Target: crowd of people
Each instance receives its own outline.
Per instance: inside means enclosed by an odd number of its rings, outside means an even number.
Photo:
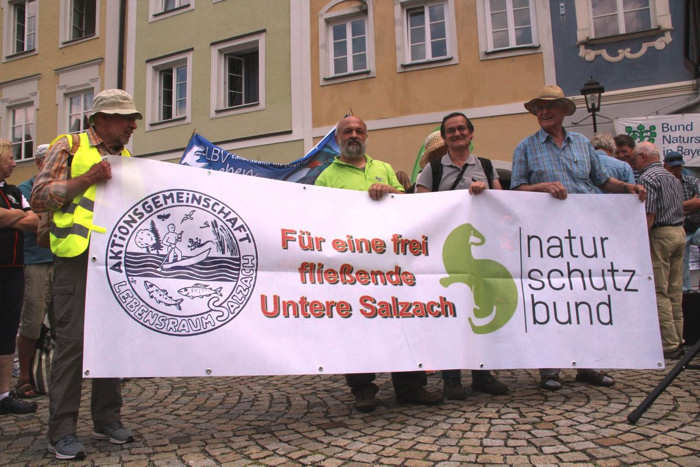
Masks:
[[[83,330],[88,251],[94,206],[96,184],[110,181],[111,165],[102,157],[109,154],[131,155],[125,148],[141,116],[128,92],[108,88],[95,96],[87,132],[58,136],[51,145],[41,145],[34,156],[39,174],[17,187],[5,183],[15,165],[10,142],[0,141],[0,298],[4,305],[0,318],[0,413],[32,413],[38,408],[30,399],[38,395],[28,372],[46,313],[55,342],[49,394],[48,449],[59,459],[84,459],[85,450],[76,433],[82,381]],[[592,141],[563,127],[564,118],[573,114],[576,106],[557,86],[549,85],[524,105],[537,119],[540,129],[520,142],[514,152],[510,186],[511,190],[544,192],[563,201],[569,193],[631,193],[645,203],[664,357],[677,359],[683,352],[682,292],[689,288],[687,256],[690,243],[700,243],[700,187],[697,179],[683,172],[683,156],[671,150],[662,160],[658,147],[648,141],[637,144],[628,135],[597,135]],[[374,201],[390,194],[455,190],[467,190],[472,195],[504,187],[491,160],[472,154],[475,126],[465,114],[457,112],[444,116],[439,130],[426,138],[420,173],[414,186],[405,174],[366,154],[367,126],[358,116],[346,116],[337,123],[335,136],[341,152],[314,182],[320,186],[366,191]],[[119,379],[92,379],[91,407],[94,437],[118,444],[132,442],[133,433],[121,424],[121,388]],[[396,372],[391,375],[398,402],[436,405],[444,399],[464,400],[467,396],[460,369],[442,370],[443,391],[428,391],[425,371]],[[375,374],[349,374],[345,376],[359,411],[369,412],[377,408]],[[471,390],[497,395],[509,393],[509,388],[488,370],[471,371]],[[603,387],[615,384],[613,377],[597,370],[578,369],[575,381]],[[554,391],[562,387],[558,369],[540,369],[540,387]],[[16,349],[21,370],[14,390],[10,390],[12,361]]]

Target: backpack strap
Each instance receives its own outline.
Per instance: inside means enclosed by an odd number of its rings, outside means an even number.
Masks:
[[[492,189],[493,187],[493,166],[490,160],[486,158],[478,157],[484,171],[487,178],[489,188]]]
[[[70,155],[67,162],[68,167],[70,167],[74,156],[77,152],[80,146],[80,139],[81,139],[79,134],[74,134],[70,135],[66,135],[71,137],[71,146]]]
[[[70,169],[72,162],[74,156],[77,152],[80,146],[80,134],[62,134],[53,139],[50,144],[52,146],[59,140],[64,137],[69,141],[70,147],[69,156],[67,160],[67,167]],[[70,170],[69,171],[69,177],[70,175]]]
[[[432,187],[431,191],[434,192],[439,191],[439,186],[442,176],[442,170],[441,157],[432,157],[429,162],[431,167],[432,175]]]

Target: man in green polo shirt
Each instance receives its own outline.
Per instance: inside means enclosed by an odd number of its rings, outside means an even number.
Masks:
[[[342,153],[317,177],[315,184],[322,186],[367,191],[373,200],[379,200],[387,194],[393,193],[397,194],[404,193],[404,189],[390,164],[372,158],[365,154],[365,142],[367,138],[367,127],[361,119],[354,116],[347,116],[336,124],[336,139]],[[399,403],[436,404],[442,402],[442,394],[430,392],[425,389],[427,378],[424,372],[392,372],[392,380]],[[376,374],[368,373],[346,374],[346,380],[355,398],[355,407],[361,412],[372,412],[377,406],[376,394],[379,388],[373,382]]]
[[[336,127],[336,140],[341,150],[341,154],[319,175],[315,182],[316,185],[339,188],[368,191],[372,199],[378,200],[388,193],[404,193],[404,189],[390,164],[372,158],[365,153],[367,130],[365,123],[359,118],[354,116],[348,116],[339,121]]]

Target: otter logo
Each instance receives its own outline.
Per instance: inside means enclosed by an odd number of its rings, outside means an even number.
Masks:
[[[492,316],[491,321],[483,325],[476,325],[470,316],[469,322],[474,334],[485,334],[493,332],[504,326],[514,314],[518,301],[518,295],[516,285],[510,273],[504,266],[497,262],[489,259],[474,259],[472,252],[472,246],[481,246],[486,242],[485,237],[469,223],[457,227],[448,236],[443,247],[443,261],[448,277],[440,279],[441,285],[445,287],[457,282],[466,284],[472,291],[474,303],[473,313],[476,318],[483,319]]]
[[[209,195],[189,190],[166,190],[151,195],[132,206],[118,221],[110,235],[106,256],[107,274],[112,292],[124,310],[130,317],[151,330],[168,335],[187,336],[210,332],[230,322],[245,306],[253,292],[257,273],[257,250],[251,231],[242,219],[227,205]]]

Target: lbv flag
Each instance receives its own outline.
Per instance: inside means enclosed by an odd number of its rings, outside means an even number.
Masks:
[[[196,133],[191,137],[179,164],[213,170],[249,175],[308,184],[313,184],[318,176],[333,160],[340,152],[335,139],[335,129],[333,129],[305,155],[299,159],[287,164],[282,164],[264,161],[250,160],[230,152],[212,143],[202,136]]]

